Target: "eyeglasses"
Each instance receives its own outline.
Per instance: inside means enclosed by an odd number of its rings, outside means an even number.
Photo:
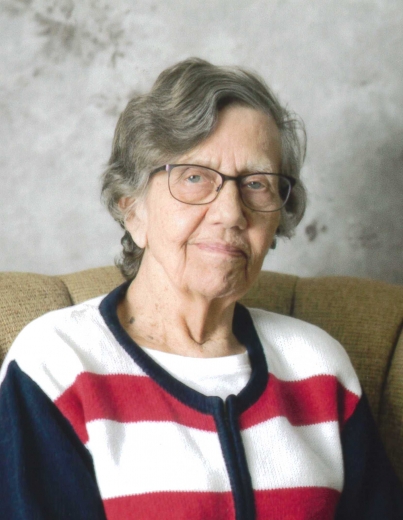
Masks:
[[[263,212],[272,212],[277,211],[284,207],[288,200],[292,189],[296,181],[293,177],[276,173],[253,173],[235,177],[226,175],[207,167],[191,164],[167,164],[153,170],[150,176],[164,170],[168,173],[168,184],[171,195],[177,200],[183,203],[193,205],[202,205],[211,203],[217,198],[226,181],[232,181],[236,182],[241,199],[245,206],[254,211]]]

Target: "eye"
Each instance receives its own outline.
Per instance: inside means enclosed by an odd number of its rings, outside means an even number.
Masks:
[[[258,190],[266,188],[268,186],[265,186],[262,182],[255,180],[250,180],[245,186],[250,189],[254,190]]]
[[[203,179],[202,179],[201,175],[190,174],[186,179],[189,183],[194,184],[200,183]]]
[[[261,191],[271,189],[270,179],[269,179],[268,175],[264,174],[253,174],[255,175],[245,176],[242,182],[242,188],[251,191]]]
[[[210,184],[214,182],[213,173],[206,169],[199,167],[187,167],[183,170],[178,169],[178,173],[180,173],[181,182],[189,186],[201,185]]]

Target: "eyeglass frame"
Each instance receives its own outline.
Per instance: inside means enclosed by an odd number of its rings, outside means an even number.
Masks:
[[[268,213],[279,211],[284,208],[288,201],[291,194],[292,190],[298,180],[288,175],[279,173],[263,172],[256,172],[238,176],[229,176],[209,167],[196,164],[180,164],[166,164],[156,168],[150,172],[150,177],[161,171],[166,171],[168,174],[168,186],[171,196],[176,200],[182,203],[190,205],[206,205],[215,201],[218,197],[224,186],[224,183],[228,180],[237,182],[238,192],[243,203],[247,208],[255,212]],[[185,166],[205,168],[206,169],[214,172],[220,176],[223,182],[216,188],[216,196],[211,201],[207,202],[197,203],[185,202],[177,198],[172,194],[171,187],[169,182],[171,170],[175,167],[179,167],[180,166]],[[252,208],[245,203],[240,188],[240,181],[246,178],[257,174],[271,175],[273,176],[287,179],[290,184],[288,195],[280,208],[273,210],[260,210]]]

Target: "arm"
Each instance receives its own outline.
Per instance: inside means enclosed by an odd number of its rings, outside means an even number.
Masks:
[[[363,395],[358,404],[353,414],[348,420],[342,432],[342,441],[344,461],[345,477],[344,489],[337,510],[336,520],[399,520],[403,519],[403,488],[388,460],[381,441],[365,395]]]
[[[62,520],[66,519],[83,520],[105,520],[105,514],[95,478],[91,456],[79,439],[70,424],[35,382],[20,369],[16,362],[12,361],[9,365],[6,375],[0,389],[0,500],[2,517],[12,520]]]

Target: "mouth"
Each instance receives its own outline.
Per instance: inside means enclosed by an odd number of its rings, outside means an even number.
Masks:
[[[194,244],[201,250],[215,254],[226,256],[235,257],[247,258],[248,256],[244,248],[234,244],[222,242],[215,241],[211,242],[209,241],[203,242],[204,241]]]

